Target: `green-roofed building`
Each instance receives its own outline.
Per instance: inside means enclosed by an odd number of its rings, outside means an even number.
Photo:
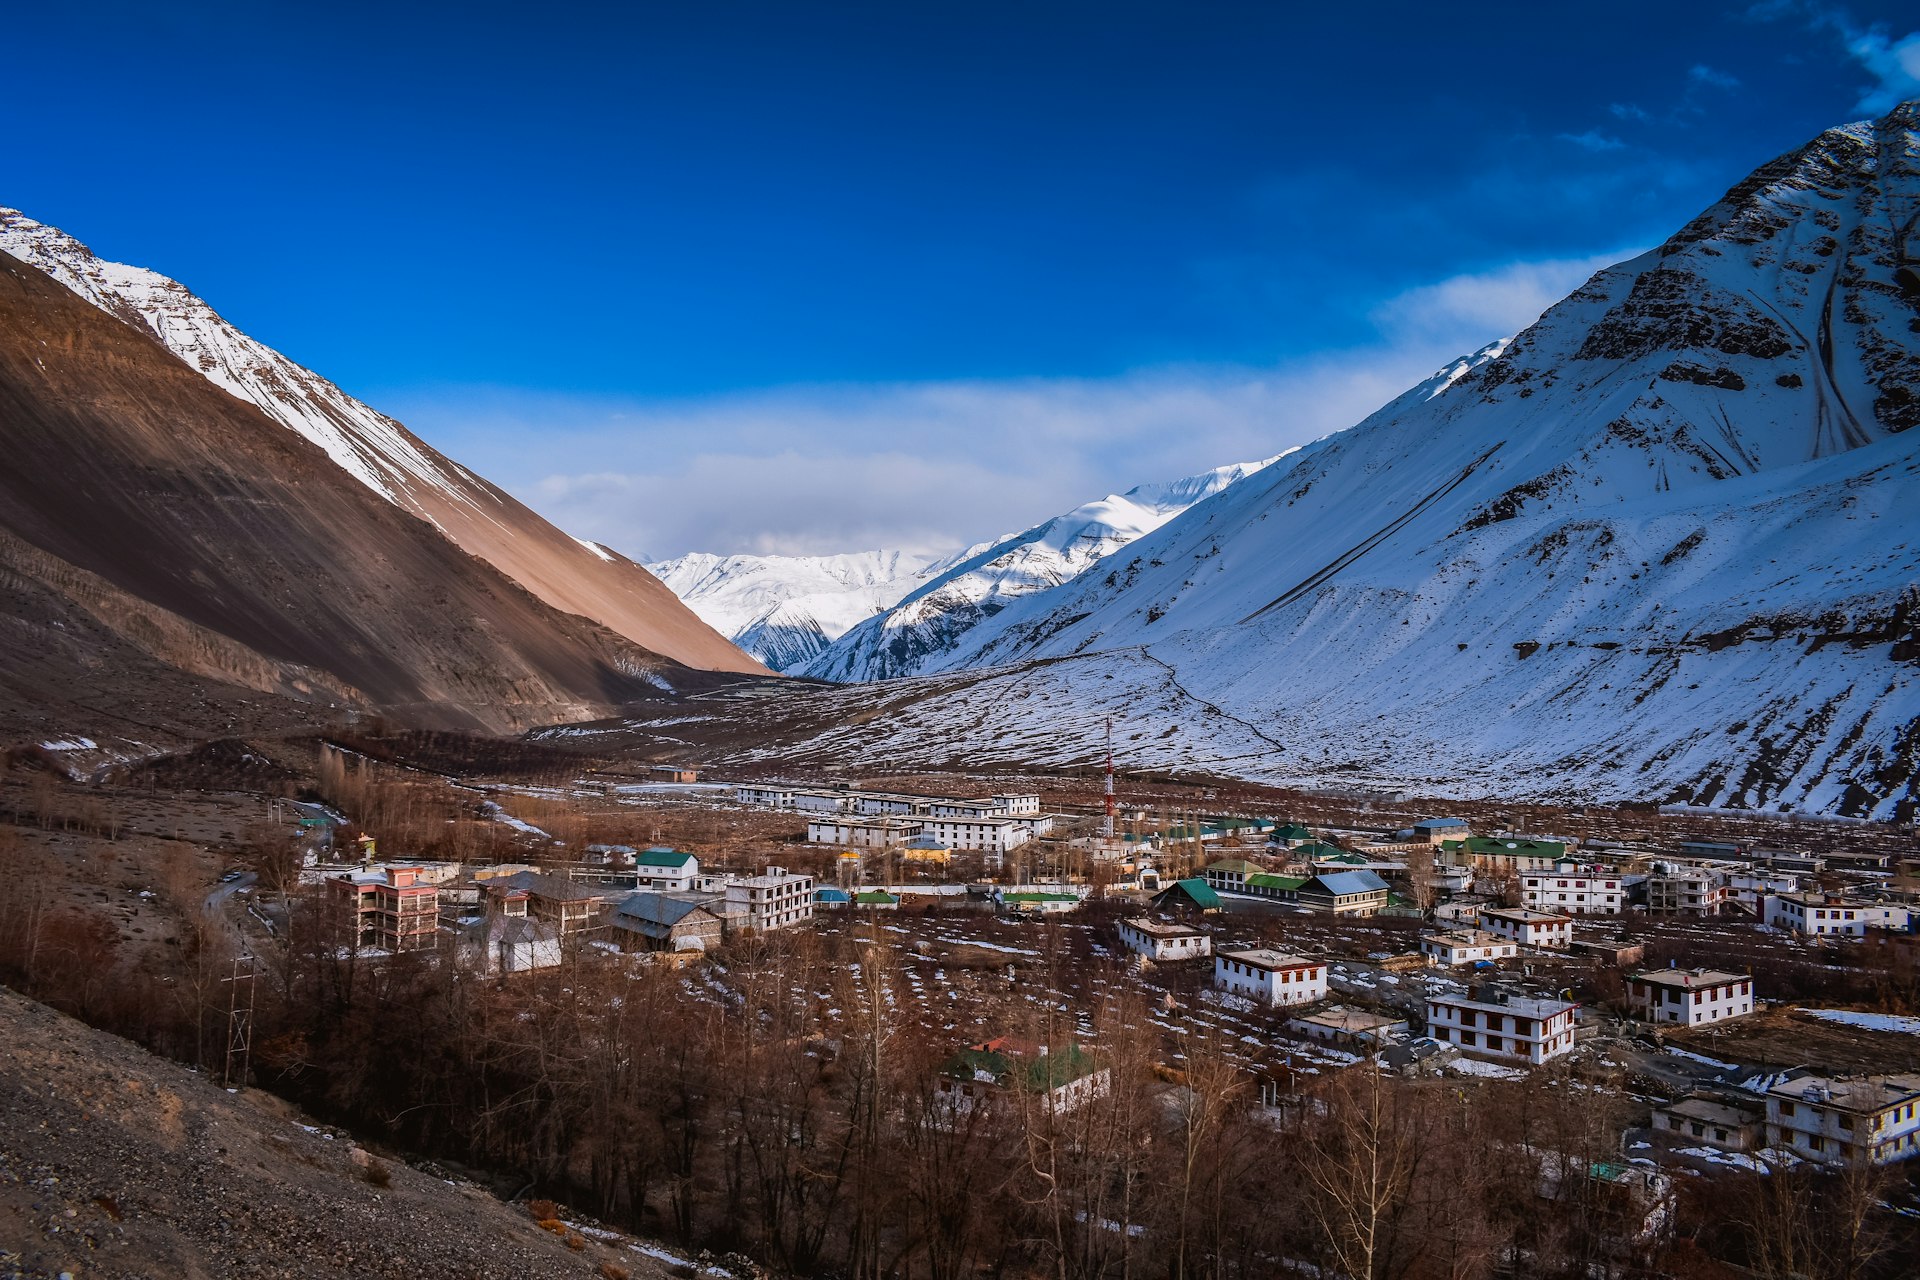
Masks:
[[[1310,830],[1300,824],[1288,823],[1276,828],[1270,836],[1270,842],[1290,849],[1313,843],[1315,838]]]
[[[1242,859],[1223,859],[1208,866],[1203,873],[1206,883],[1217,892],[1236,892],[1242,889],[1248,876],[1259,873],[1261,869],[1258,865]]]
[[[1017,1042],[1002,1036],[961,1049],[940,1068],[939,1093],[952,1109],[964,1112],[1016,1091],[1042,1097],[1057,1110],[1065,1111],[1108,1092],[1111,1070],[1082,1048],[1072,1043],[1056,1049]]]
[[[696,889],[700,872],[696,855],[664,847],[651,847],[634,855],[636,889],[660,892],[686,892]]]
[[[1152,899],[1153,909],[1161,911],[1196,911],[1209,914],[1222,911],[1223,905],[1218,893],[1202,878],[1190,878],[1177,881],[1163,890]]]
[[[1499,836],[1470,836],[1461,841],[1444,841],[1441,847],[1444,854],[1458,865],[1470,865],[1491,870],[1550,870],[1557,860],[1567,855],[1567,847],[1564,842]]]
[[[1247,877],[1244,891],[1250,895],[1285,901],[1297,901],[1299,889],[1308,882],[1307,878],[1264,873]]]
[[[884,890],[868,890],[853,894],[852,903],[856,908],[879,910],[898,909],[900,898]]]

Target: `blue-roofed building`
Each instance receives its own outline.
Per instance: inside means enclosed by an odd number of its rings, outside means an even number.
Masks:
[[[1446,840],[1463,840],[1471,834],[1470,824],[1466,820],[1458,818],[1442,817],[1424,819],[1415,823],[1412,828],[1414,840],[1436,845]]]
[[[1326,872],[1313,876],[1298,888],[1295,898],[1299,903],[1314,910],[1340,914],[1373,915],[1388,903],[1389,889],[1386,881],[1372,870],[1357,870]]]
[[[846,890],[830,886],[822,886],[814,890],[814,903],[817,909],[839,909],[849,907],[852,903],[852,895]]]

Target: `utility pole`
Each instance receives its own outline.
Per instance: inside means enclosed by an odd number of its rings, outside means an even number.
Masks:
[[[223,1080],[225,1086],[231,1088],[244,1087],[249,1071],[255,997],[256,961],[250,953],[234,957],[230,977],[222,981],[230,985],[228,1040]]]
[[[1115,804],[1114,771],[1112,744],[1112,723],[1110,715],[1106,720],[1106,756],[1103,801],[1104,815],[1102,829],[1102,837],[1110,842],[1115,837]]]

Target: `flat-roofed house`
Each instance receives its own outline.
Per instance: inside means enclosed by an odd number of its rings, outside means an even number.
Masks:
[[[1565,950],[1571,943],[1572,919],[1564,914],[1524,908],[1482,907],[1479,912],[1479,923],[1483,929],[1525,947]]]
[[[1268,1008],[1310,1003],[1326,998],[1328,987],[1326,962],[1262,948],[1219,952],[1215,958],[1214,985],[1227,993],[1247,998]]]
[[[1496,961],[1516,956],[1518,947],[1514,941],[1483,930],[1463,929],[1424,934],[1420,940],[1420,952],[1436,965],[1451,967],[1466,964]]]
[[[1206,931],[1188,926],[1144,918],[1132,918],[1120,921],[1117,927],[1121,944],[1150,960],[1159,961],[1181,960],[1212,955],[1212,938]]]
[[[725,909],[727,914],[736,918],[740,926],[762,932],[794,926],[813,918],[813,877],[789,872],[784,867],[770,866],[763,874],[728,881],[725,886]]]
[[[1653,1023],[1690,1026],[1719,1022],[1752,1013],[1755,1007],[1751,976],[1698,968],[1689,970],[1671,969],[1645,971],[1632,974],[1626,982],[1627,1007],[1633,1016]]]
[[[1563,1001],[1496,994],[1482,1000],[1462,995],[1435,994],[1427,998],[1428,1033],[1435,1039],[1454,1046],[1471,1056],[1505,1062],[1537,1065],[1571,1051],[1574,1045],[1576,1005]]]
[[[1525,872],[1521,876],[1522,905],[1538,910],[1568,914],[1620,914],[1624,908],[1625,894],[1624,882],[1617,871],[1570,862],[1563,862],[1550,870]]]
[[[1673,1143],[1703,1145],[1720,1150],[1744,1152],[1759,1149],[1764,1139],[1764,1107],[1706,1095],[1694,1095],[1673,1102],[1655,1105],[1652,1112],[1652,1128],[1655,1134]]]
[[[1804,1076],[1775,1085],[1767,1092],[1766,1144],[1819,1163],[1846,1166],[1862,1160],[1878,1165],[1910,1159],[1920,1152],[1920,1074],[1853,1077]]]

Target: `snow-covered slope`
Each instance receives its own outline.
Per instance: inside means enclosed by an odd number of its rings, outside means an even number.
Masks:
[[[645,566],[705,621],[751,655],[777,671],[791,671],[803,665],[854,625],[890,607],[948,561],[897,551],[874,551],[825,556],[731,555],[692,553]]]
[[[1416,787],[1430,792],[1660,799],[1883,816],[1913,812],[1920,759],[1920,287],[1901,284],[1902,264],[1920,261],[1920,104],[1908,103],[1880,122],[1834,129],[1753,174],[1655,251],[1603,271],[1512,342],[1451,367],[1350,430],[1321,440],[1181,516],[1062,588],[1010,604],[968,663],[1020,665],[928,682],[881,734],[860,730],[886,759],[939,758],[941,733],[1027,760],[1083,762],[1100,716],[1115,714],[1138,761],[1297,782]],[[829,730],[816,746],[844,750],[848,735]]]
[[[146,269],[102,260],[71,236],[10,209],[0,207],[0,250],[45,273],[90,303],[146,333],[209,380],[318,446],[340,467],[376,494],[436,526],[464,550],[487,561],[554,607],[591,618],[637,643],[694,667],[742,671],[763,669],[702,623],[634,562],[572,539],[488,482],[433,450],[396,421],[359,402],[328,381],[238,330],[180,283]]]
[[[800,670],[806,675],[841,681],[868,681],[970,666],[994,629],[991,622],[1014,600],[1039,595],[1075,578],[1091,565],[1276,460],[1224,466],[1169,482],[1148,484],[1083,505],[1022,532],[966,551],[900,598],[899,603],[854,627]]]

